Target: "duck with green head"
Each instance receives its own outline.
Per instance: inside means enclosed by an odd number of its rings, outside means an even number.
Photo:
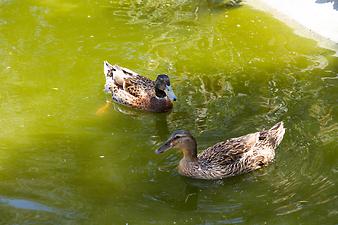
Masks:
[[[283,122],[279,122],[268,130],[264,130],[239,137],[220,142],[208,148],[199,154],[197,154],[197,144],[195,139],[189,131],[181,130],[175,131],[169,138],[156,152],[158,154],[162,153],[172,148],[179,148],[183,153],[183,157],[180,161],[178,167],[178,172],[184,176],[200,179],[220,179],[245,173],[255,170],[267,165],[272,162],[275,156],[275,150],[282,140],[285,132]]]
[[[130,70],[116,65],[112,65],[105,61],[104,64],[104,72],[106,80],[105,89],[106,92],[112,94],[113,101],[128,106],[146,111],[159,112],[167,112],[172,109],[173,105],[172,101],[176,101],[176,97],[171,86],[169,77],[165,74],[158,75],[156,80],[153,81]]]

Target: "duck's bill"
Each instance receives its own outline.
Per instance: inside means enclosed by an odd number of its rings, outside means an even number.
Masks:
[[[176,101],[177,98],[176,97],[173,91],[171,86],[166,86],[165,92],[168,97],[171,101]]]
[[[155,151],[156,154],[160,154],[170,149],[171,149],[170,140],[165,143],[159,148]]]

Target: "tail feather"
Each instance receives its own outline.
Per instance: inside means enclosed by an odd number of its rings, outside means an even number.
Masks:
[[[125,68],[120,67],[117,65],[111,65],[108,61],[104,61],[104,72],[106,80],[105,90],[106,92],[110,92],[109,87],[110,89],[113,85],[113,83],[115,83],[121,86],[124,86],[125,82],[125,78],[126,79],[130,77],[123,69]]]
[[[113,67],[112,65],[107,62],[109,61],[104,61],[104,73],[106,77],[107,77],[110,71]]]
[[[281,121],[277,123],[272,127],[271,126],[270,130],[276,130],[283,129],[284,128],[284,124],[283,121]]]
[[[272,145],[276,148],[281,142],[285,133],[284,123],[281,121],[274,125],[269,131],[270,135],[269,134],[269,139]]]
[[[285,133],[285,130],[283,122],[281,121],[276,124],[268,130],[263,130],[265,131],[260,132],[259,140],[260,140],[262,145],[269,145],[273,147],[274,148],[276,148],[281,142]]]

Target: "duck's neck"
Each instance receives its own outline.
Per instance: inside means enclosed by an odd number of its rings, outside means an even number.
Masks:
[[[183,157],[180,161],[178,166],[178,170],[181,175],[188,176],[194,176],[195,169],[198,164],[197,151],[197,145],[195,140],[193,138],[188,144],[186,141],[185,146],[181,146],[181,150],[182,150],[184,156]]]
[[[182,147],[182,149],[183,155],[184,155],[182,160],[186,161],[187,162],[197,162],[197,144],[195,140],[196,139],[191,138],[190,140],[185,143],[184,147]]]
[[[155,87],[155,93],[158,98],[162,98],[166,97],[166,93],[163,91]]]

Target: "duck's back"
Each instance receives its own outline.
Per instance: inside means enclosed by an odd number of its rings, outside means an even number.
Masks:
[[[275,158],[275,149],[280,143],[285,132],[285,129],[282,122],[278,123],[270,129],[250,134],[220,142],[206,149],[198,155],[198,168],[195,172],[195,177],[198,176],[203,179],[218,179],[245,173],[261,168],[261,167],[269,164]]]
[[[155,82],[143,76],[139,75],[135,73],[131,74],[130,72],[130,76],[125,78],[123,83],[113,82],[112,89],[113,87],[112,93],[112,97],[115,102],[126,105],[132,107],[148,111],[159,112],[165,112],[170,110],[173,106],[171,102],[167,97],[161,98],[156,97],[155,88]],[[123,72],[128,72],[123,69]]]
[[[112,97],[115,102],[129,106],[134,107],[141,108],[145,108],[149,103],[149,99],[153,96],[155,96],[154,86],[154,82],[140,75],[136,75],[131,77],[124,80],[124,85],[121,85],[115,82],[113,83],[112,88]]]

